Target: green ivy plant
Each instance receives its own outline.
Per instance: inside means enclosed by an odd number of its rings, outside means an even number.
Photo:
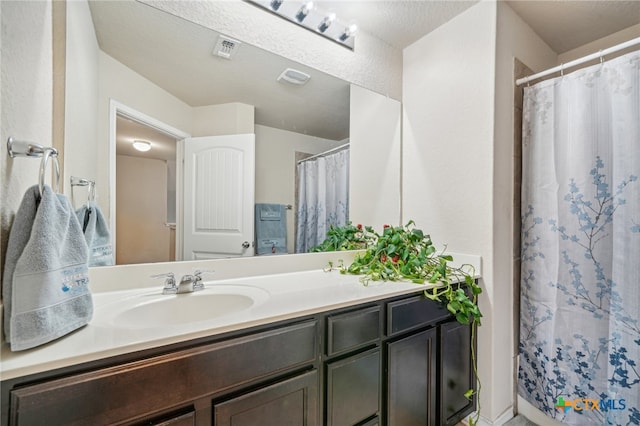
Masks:
[[[341,251],[346,250],[356,250],[368,248],[370,244],[375,241],[376,235],[372,227],[360,225],[354,225],[350,222],[343,226],[337,226],[331,225],[327,232],[326,239],[318,246],[311,248],[311,252]]]
[[[449,263],[454,259],[442,251],[438,252],[428,235],[416,227],[413,219],[405,225],[396,227],[384,225],[381,235],[370,226],[354,225],[350,223],[341,227],[331,226],[326,240],[311,251],[333,251],[363,249],[363,253],[357,254],[353,262],[347,267],[340,261],[338,268],[342,274],[361,275],[360,281],[365,285],[372,281],[396,281],[405,280],[420,284],[438,284],[424,291],[425,297],[444,304],[459,323],[472,325],[471,329],[473,370],[477,381],[477,391],[470,389],[464,395],[469,399],[478,395],[478,407],[475,418],[469,418],[471,426],[476,425],[479,418],[480,408],[479,394],[481,386],[478,376],[475,350],[476,328],[481,325],[481,312],[478,306],[478,295],[483,291],[475,280],[475,271],[472,265],[453,266]],[[331,263],[329,270],[334,269]]]

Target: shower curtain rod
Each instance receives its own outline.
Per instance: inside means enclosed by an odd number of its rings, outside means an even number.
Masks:
[[[349,147],[350,143],[347,143],[334,148],[333,148],[321,153],[317,154],[311,156],[298,161],[297,164],[320,157],[324,156],[329,154],[346,148]]]
[[[547,70],[522,78],[516,80],[516,85],[519,86],[527,83],[531,81],[557,72],[561,72],[567,69],[595,59],[602,58],[606,55],[640,44],[640,37],[638,37],[603,50],[563,64]]]

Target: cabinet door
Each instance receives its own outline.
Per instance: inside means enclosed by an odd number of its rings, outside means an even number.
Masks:
[[[316,370],[310,372],[226,401],[214,404],[214,425],[219,426],[316,426],[318,422],[318,375]]]
[[[352,426],[360,423],[379,412],[380,398],[381,355],[380,349],[376,348],[341,360],[332,362],[327,365],[327,403],[326,410],[327,414],[326,425],[331,426]]]
[[[387,381],[388,385],[387,408],[388,426],[436,426],[436,388],[437,384],[436,371],[436,329],[434,328],[410,336],[388,344],[388,362]]]
[[[441,381],[440,424],[445,425],[455,425],[475,409],[475,398],[469,400],[464,395],[468,390],[475,387],[475,381],[473,373],[471,354],[471,326],[458,323],[454,321],[442,325],[440,337],[441,341]]]

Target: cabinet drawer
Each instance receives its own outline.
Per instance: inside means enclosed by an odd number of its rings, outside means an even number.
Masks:
[[[327,318],[327,355],[330,356],[348,350],[363,346],[367,344],[375,342],[380,336],[380,306],[374,306],[365,309],[333,315]]]
[[[387,334],[390,336],[444,320],[451,315],[444,305],[426,298],[422,295],[387,303]]]
[[[166,408],[168,394],[172,404],[179,405],[204,396],[222,392],[244,384],[270,376],[294,367],[314,363],[317,351],[317,325],[315,320],[301,323],[147,359],[104,369],[53,380],[16,389],[11,392],[11,424],[47,425],[52,424],[78,425],[93,424],[108,424],[141,418]],[[97,395],[109,396],[100,399]]]
[[[188,412],[172,416],[166,416],[156,419],[149,420],[145,420],[136,424],[136,426],[196,426],[196,420],[195,411],[192,410]]]

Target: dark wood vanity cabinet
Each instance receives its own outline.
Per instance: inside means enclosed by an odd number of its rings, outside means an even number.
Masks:
[[[437,359],[436,355],[437,341],[437,328],[432,328],[405,337],[387,344],[388,361],[387,378],[388,387],[387,422],[388,426],[436,426],[437,412]]]
[[[164,348],[2,382],[2,425],[117,425],[216,426],[372,426],[453,425],[474,410],[476,402],[465,399],[464,393],[475,384],[472,373],[470,327],[459,323],[439,304],[414,294],[323,313]]]
[[[383,377],[381,373],[383,355],[380,346],[382,331],[383,305],[376,305],[356,308],[330,314],[326,316],[326,350],[323,356],[323,365],[325,373],[325,426],[344,426],[359,425],[371,418],[376,418],[380,412]]]
[[[328,314],[326,318],[326,350],[323,355],[325,376],[325,425],[330,426],[420,426],[455,425],[475,409],[475,400],[467,400],[464,393],[475,386],[472,368],[470,326],[458,323],[445,307],[418,294],[390,299],[377,304]]]
[[[167,422],[174,421],[178,424],[191,424],[185,414],[192,411],[194,424],[211,424],[211,409],[213,401],[247,389],[255,389],[298,371],[311,370],[316,365],[318,342],[318,321],[313,318],[263,331],[157,355],[149,355],[141,359],[23,386],[17,385],[10,393],[9,425],[96,425],[119,424],[173,424]],[[317,385],[310,387],[311,393],[317,394]],[[170,414],[178,412],[175,419]],[[309,400],[315,403],[317,396]]]
[[[440,378],[438,388],[440,392],[440,424],[448,426],[456,425],[461,420],[475,409],[475,397],[468,399],[463,395],[470,389],[476,389],[476,384],[471,355],[471,327],[454,321],[450,321],[439,326],[439,342]]]
[[[318,425],[318,372],[314,370],[289,379],[284,380],[277,383],[222,402],[215,403],[213,407],[214,411],[214,425],[219,426],[314,426]]]

